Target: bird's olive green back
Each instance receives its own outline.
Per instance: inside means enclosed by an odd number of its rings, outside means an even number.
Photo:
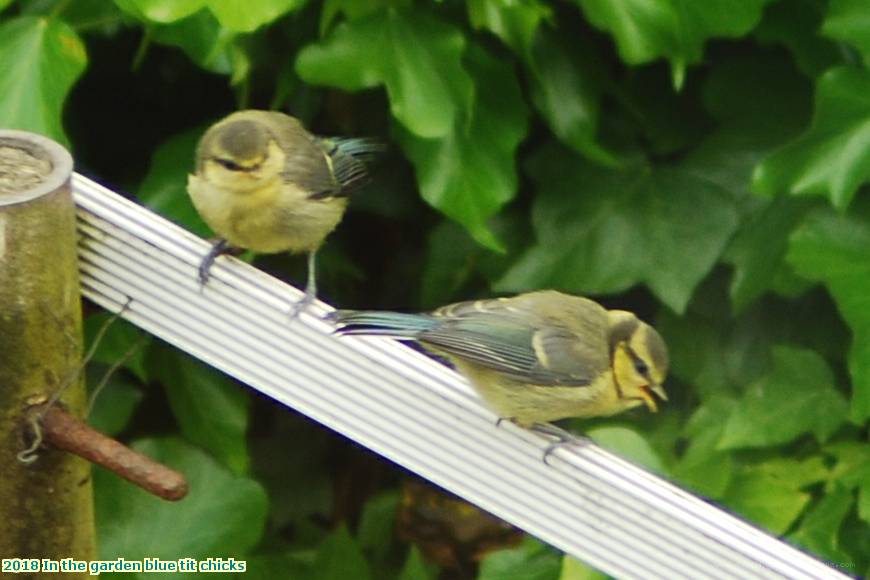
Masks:
[[[607,312],[595,302],[550,291],[526,294],[516,298],[462,302],[438,309],[433,314],[443,321],[435,328],[421,332],[419,339],[449,354],[497,371],[515,380],[541,385],[587,385],[610,367]]]

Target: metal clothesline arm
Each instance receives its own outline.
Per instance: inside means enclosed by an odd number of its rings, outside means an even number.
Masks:
[[[389,338],[334,336],[332,326],[320,318],[332,308],[318,302],[291,321],[290,306],[303,293],[236,259],[218,259],[209,282],[201,291],[196,269],[209,244],[163,218],[76,173],[73,182],[78,211],[80,269],[84,296],[109,310],[117,312],[129,297],[133,300],[123,316],[136,325],[294,409],[594,567],[619,578],[791,578],[812,579],[848,577],[763,531],[594,445],[557,449],[546,464],[541,459],[547,440],[509,424],[495,425],[495,416],[456,372]]]

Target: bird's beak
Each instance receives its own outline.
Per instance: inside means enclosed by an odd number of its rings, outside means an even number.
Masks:
[[[643,401],[651,412],[658,412],[658,404],[655,397],[657,397],[662,401],[667,401],[668,399],[666,394],[662,386],[658,384],[652,384],[654,385],[642,387],[640,391]]]

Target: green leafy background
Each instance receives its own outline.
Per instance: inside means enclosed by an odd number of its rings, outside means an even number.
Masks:
[[[208,124],[237,108],[270,108],[291,112],[319,134],[376,136],[392,144],[368,188],[355,197],[346,219],[322,251],[322,297],[344,307],[422,309],[457,300],[549,287],[595,297],[608,306],[634,310],[660,328],[671,349],[670,403],[656,416],[640,410],[610,419],[571,424],[610,448],[853,574],[870,576],[870,196],[870,5],[861,0],[572,0],[376,0],[246,0],[9,0],[0,2],[0,125],[46,134],[71,147],[78,170],[128,194],[198,234],[209,235],[183,191],[197,138]],[[165,504],[100,471],[94,476],[101,558],[233,556],[250,562],[246,578],[597,578],[600,574],[530,538],[510,546],[498,541],[479,551],[454,546],[458,560],[441,559],[394,523],[413,506],[395,492],[409,475],[120,321],[108,332],[87,372],[91,385],[136,342],[145,345],[110,379],[91,416],[92,423],[188,474],[193,492],[180,505]],[[256,265],[287,280],[301,282],[304,265],[298,257],[260,256]],[[91,340],[106,315],[91,313],[85,325]]]

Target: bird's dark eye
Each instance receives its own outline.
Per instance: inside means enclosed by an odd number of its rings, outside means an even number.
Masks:
[[[244,170],[242,166],[229,159],[221,158],[215,158],[216,162],[225,168],[231,171],[239,171]]]
[[[638,374],[644,377],[649,377],[649,367],[644,361],[639,358],[635,357],[633,360],[634,368]]]

